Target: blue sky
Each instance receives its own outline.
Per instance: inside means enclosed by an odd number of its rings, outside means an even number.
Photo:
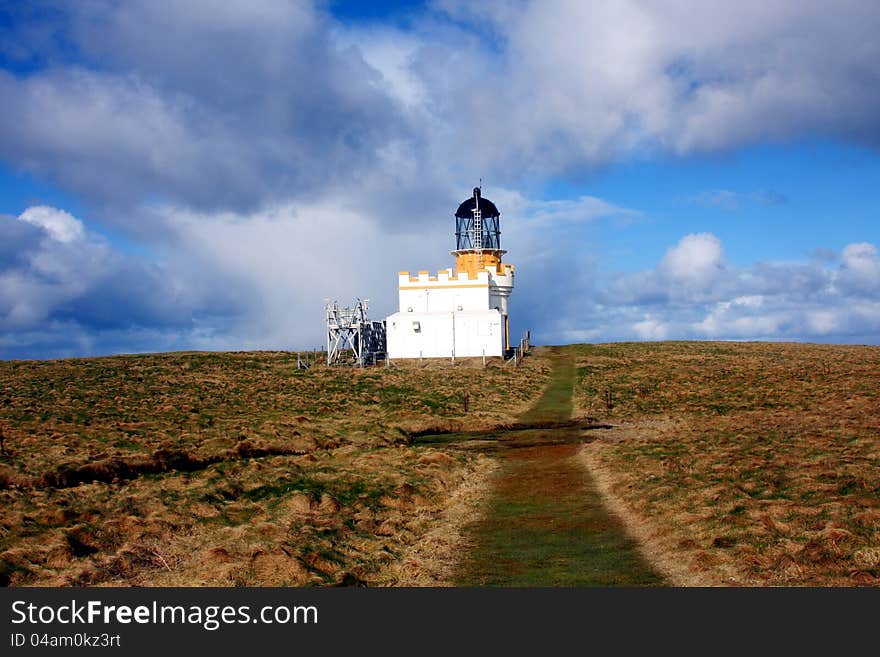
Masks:
[[[0,358],[36,358],[179,349],[312,348],[322,342],[322,300],[369,297],[376,318],[395,310],[397,270],[449,267],[454,211],[478,179],[502,213],[502,241],[518,269],[511,315],[515,331],[530,329],[539,342],[675,339],[750,339],[880,343],[880,70],[880,11],[873,2],[841,2],[830,15],[822,6],[799,3],[578,2],[573,0],[470,3],[453,0],[407,3],[241,1],[217,5],[200,1],[0,3]]]
[[[850,243],[865,240],[878,244],[880,232],[876,209],[880,208],[880,159],[877,152],[850,144],[811,140],[781,144],[750,146],[725,155],[626,163],[598,175],[580,188],[590,193],[638,209],[646,214],[646,221],[629,226],[627,231],[605,230],[602,240],[618,249],[632,248],[634,257],[620,268],[643,269],[661,258],[666,247],[684,232],[711,231],[723,240],[730,260],[743,267],[756,260],[801,260],[818,248],[840,250]],[[552,192],[560,195],[577,193],[577,186],[559,184]]]

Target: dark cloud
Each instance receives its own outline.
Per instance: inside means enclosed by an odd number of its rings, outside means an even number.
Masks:
[[[382,148],[412,139],[412,130],[393,101],[380,88],[381,75],[365,63],[356,49],[339,50],[334,44],[328,19],[302,3],[252,2],[209,3],[95,2],[70,4],[61,28],[77,52],[76,62],[23,75],[0,74],[0,95],[7,100],[0,108],[0,158],[52,178],[65,186],[117,211],[150,200],[206,210],[252,210],[273,201],[323,193],[329,187],[370,171]],[[109,218],[124,223],[124,211]]]
[[[52,309],[50,318],[65,322],[74,322],[98,332],[113,329],[128,329],[138,327],[150,327],[161,330],[172,329],[185,331],[193,328],[194,300],[181,295],[173,289],[166,272],[148,263],[132,263],[124,260],[101,272],[93,279],[85,293],[65,301]]]
[[[180,269],[120,253],[104,239],[84,231],[76,218],[53,208],[31,208],[19,217],[0,216],[0,330],[0,353],[8,355],[63,354],[70,346],[72,336],[78,336],[78,344],[87,343],[80,353],[106,353],[105,337],[114,334],[120,343],[125,332],[157,334],[166,334],[163,340],[184,344],[195,336],[201,318],[210,318],[215,327],[227,326],[244,310],[237,299],[220,283],[206,287],[206,280],[183,280]],[[54,335],[56,352],[51,346]]]
[[[799,299],[814,299],[826,292],[832,282],[835,271],[814,261],[809,263],[789,263],[785,264],[767,263],[757,263],[741,276],[743,283],[748,285],[749,292],[758,294],[775,296],[782,295]]]
[[[24,265],[28,254],[38,248],[40,240],[45,232],[38,227],[18,220],[14,217],[0,214],[0,271]]]

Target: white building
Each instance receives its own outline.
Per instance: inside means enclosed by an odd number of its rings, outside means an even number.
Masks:
[[[386,318],[387,352],[390,359],[408,358],[503,356],[510,344],[508,301],[514,286],[514,265],[500,262],[504,252],[500,247],[500,214],[493,202],[481,197],[481,188],[475,188],[473,196],[462,203],[456,213],[456,246],[454,267],[438,271],[436,276],[431,276],[428,271],[421,271],[416,275],[401,271],[398,276],[399,311]]]

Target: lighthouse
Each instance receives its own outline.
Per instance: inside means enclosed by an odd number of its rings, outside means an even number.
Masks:
[[[399,310],[386,319],[387,356],[392,359],[410,358],[504,356],[509,346],[509,298],[514,286],[514,265],[503,262],[500,238],[500,213],[495,204],[482,196],[481,187],[475,187],[472,195],[460,204],[455,214],[455,235],[454,266],[431,275],[426,269],[413,274],[405,270],[398,274]]]

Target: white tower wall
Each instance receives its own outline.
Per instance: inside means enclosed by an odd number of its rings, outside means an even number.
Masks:
[[[437,313],[396,313],[386,318],[386,330],[388,349],[388,357],[392,359],[411,358],[502,356],[504,348],[504,328],[501,314],[496,311],[464,311]]]
[[[513,267],[508,265],[500,275],[494,268],[487,268],[472,278],[465,272],[456,273],[451,269],[442,270],[432,277],[424,270],[415,277],[406,272],[399,273],[399,311],[386,319],[387,350],[389,359],[414,358],[503,356],[506,345],[506,331],[507,301],[513,286]]]

